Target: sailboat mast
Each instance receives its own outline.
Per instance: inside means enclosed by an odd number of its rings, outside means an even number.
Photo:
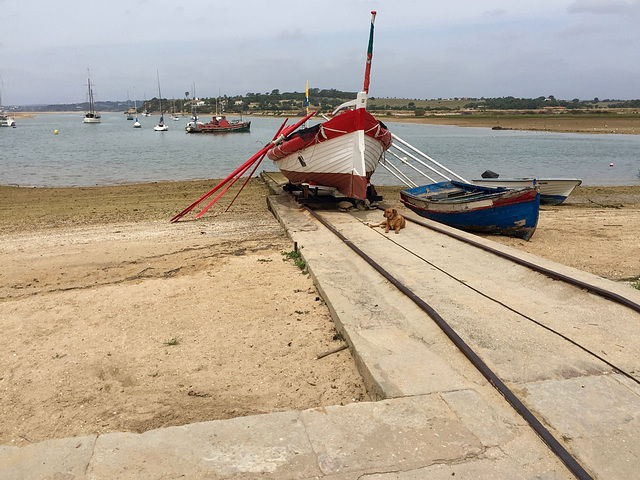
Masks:
[[[160,86],[159,77],[159,73],[157,70],[157,77],[159,96],[160,110],[161,116],[161,118],[163,113],[162,104],[162,100]]]
[[[93,95],[92,90],[90,79],[90,73],[88,69],[88,86],[89,106],[89,111],[90,113],[94,113]]]

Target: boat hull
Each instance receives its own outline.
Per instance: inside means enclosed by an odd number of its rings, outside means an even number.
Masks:
[[[574,189],[582,183],[581,179],[561,178],[505,178],[503,179],[497,178],[495,179],[480,179],[472,180],[472,184],[490,187],[517,188],[522,188],[536,184],[540,193],[540,200],[541,204],[550,205],[558,205],[564,202]]]
[[[528,240],[533,234],[537,225],[539,213],[540,195],[535,187],[528,187],[520,189],[492,188],[473,185],[457,182],[442,182],[404,190],[401,195],[402,203],[420,216],[469,232],[510,236]]]
[[[201,123],[189,124],[185,127],[186,133],[220,133],[243,132],[249,132],[251,121],[238,123],[231,123],[225,126],[212,123]]]
[[[391,145],[391,135],[384,125],[377,121],[364,109],[349,110],[320,125],[294,133],[281,143],[271,148],[266,155],[275,162],[282,173],[294,184],[306,183],[334,187],[345,197],[363,200],[367,198],[367,188],[369,181],[386,149]]]
[[[13,127],[15,126],[15,122],[12,117],[6,116],[1,116],[0,119],[0,127]]]
[[[90,124],[97,123],[101,123],[101,117],[98,115],[94,115],[90,116],[85,116],[83,119],[83,123],[92,123]]]

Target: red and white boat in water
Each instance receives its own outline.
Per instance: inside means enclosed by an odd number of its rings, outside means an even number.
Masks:
[[[392,144],[392,134],[383,123],[377,120],[366,110],[373,45],[374,23],[376,12],[372,12],[371,26],[363,91],[358,93],[356,99],[340,105],[333,113],[330,119],[313,127],[297,130],[275,143],[267,152],[267,156],[276,163],[279,169],[291,183],[317,185],[334,187],[343,195],[350,198],[363,200],[367,198],[369,181],[384,153]]]
[[[240,120],[227,120],[224,115],[222,116],[214,116],[211,122],[207,123],[203,123],[195,121],[189,122],[185,128],[187,133],[218,133],[241,132],[249,132],[251,122],[249,121],[244,122]]]

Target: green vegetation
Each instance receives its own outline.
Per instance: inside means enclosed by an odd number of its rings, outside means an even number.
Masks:
[[[282,252],[283,257],[284,255],[283,261],[292,260],[295,266],[296,266],[305,273],[309,273],[305,270],[306,266],[306,262],[303,260],[299,250],[296,249],[290,252]]]
[[[511,96],[492,98],[473,98],[469,97],[424,99],[369,97],[368,109],[379,115],[410,115],[421,116],[439,112],[474,114],[490,111],[531,112],[567,111],[571,113],[604,113],[616,109],[628,110],[637,114],[640,107],[640,100],[588,99],[561,100],[551,95],[534,98],[519,98]],[[249,92],[243,95],[191,98],[188,91],[182,99],[162,99],[164,111],[169,112],[174,107],[177,112],[190,113],[193,105],[197,104],[196,108],[199,115],[208,115],[216,113],[243,114],[302,115],[306,109],[306,96],[304,91],[285,92],[275,89],[270,92],[260,93]],[[328,114],[343,102],[355,99],[357,92],[350,92],[333,89],[309,88],[309,109]],[[28,110],[39,111],[83,111],[88,107],[86,103],[32,106]],[[121,101],[96,102],[98,111],[125,111],[132,107],[131,102]],[[159,101],[156,97],[137,104],[139,112],[146,110],[159,112]]]
[[[488,98],[477,101],[472,101],[466,104],[464,108],[475,109],[508,110],[536,110],[548,108],[562,108],[571,110],[584,109],[588,110],[600,108],[622,108],[620,107],[613,107],[614,103],[610,100],[603,100],[602,102],[597,98],[590,100],[581,101],[575,98],[570,101],[560,100],[551,95],[547,97],[542,96],[535,98],[517,98],[512,96],[496,98]]]
[[[596,98],[589,100],[560,100],[551,95],[546,97],[528,98],[505,97],[493,98],[457,98],[419,99],[370,97],[368,101],[368,109],[378,115],[406,115],[421,116],[437,113],[450,113],[475,114],[493,111],[509,111],[515,114],[548,112],[593,113],[603,114],[610,113],[612,109],[625,109],[631,112],[640,108],[640,100],[600,100]],[[200,98],[201,105],[197,107],[197,112],[204,115],[223,111],[230,114],[247,114],[256,113],[278,115],[302,115],[306,112],[305,92],[289,92],[281,93],[276,89],[269,93],[251,93],[229,97],[225,95],[217,98]],[[324,113],[330,113],[341,104],[356,97],[357,92],[347,92],[331,89],[309,88],[309,109]],[[157,111],[159,102],[155,97],[139,109],[147,108],[152,111]],[[191,104],[188,99],[183,102],[185,109],[191,109]],[[169,100],[163,99],[163,105]]]

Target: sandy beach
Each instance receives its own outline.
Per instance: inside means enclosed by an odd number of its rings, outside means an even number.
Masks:
[[[235,193],[230,192],[200,219],[171,224],[169,219],[216,184],[215,180],[84,188],[34,188],[0,187],[0,324],[5,340],[0,362],[1,415],[0,444],[22,445],[47,439],[115,431],[141,432],[154,428],[261,413],[344,404],[369,399],[348,350],[321,356],[344,345],[310,277],[288,258],[294,247],[266,207],[267,188],[258,180],[252,180],[228,212],[224,212]],[[602,276],[627,283],[640,275],[640,186],[622,187],[579,187],[562,206],[542,207],[538,229],[530,241],[493,237],[495,241]],[[398,187],[378,187],[386,202],[399,207]]]
[[[406,123],[418,123],[440,125],[451,125],[463,127],[480,127],[513,130],[541,131],[567,133],[614,134],[640,134],[640,116],[630,114],[617,116],[613,115],[599,115],[543,114],[533,115],[529,114],[515,115],[505,111],[492,115],[432,115],[421,117],[401,116],[396,119],[388,118],[387,121],[396,121]]]
[[[0,187],[0,325],[6,339],[0,361],[0,408],[3,420],[0,427],[0,444],[20,445],[47,439],[115,431],[142,431],[165,426],[365,400],[367,396],[348,350],[316,358],[344,344],[312,282],[285,254],[294,248],[266,206],[266,188],[256,181],[250,183],[228,214],[223,213],[232,197],[211,209],[203,219],[172,224],[167,220],[210,189],[216,181],[151,184],[96,188],[45,189]]]

